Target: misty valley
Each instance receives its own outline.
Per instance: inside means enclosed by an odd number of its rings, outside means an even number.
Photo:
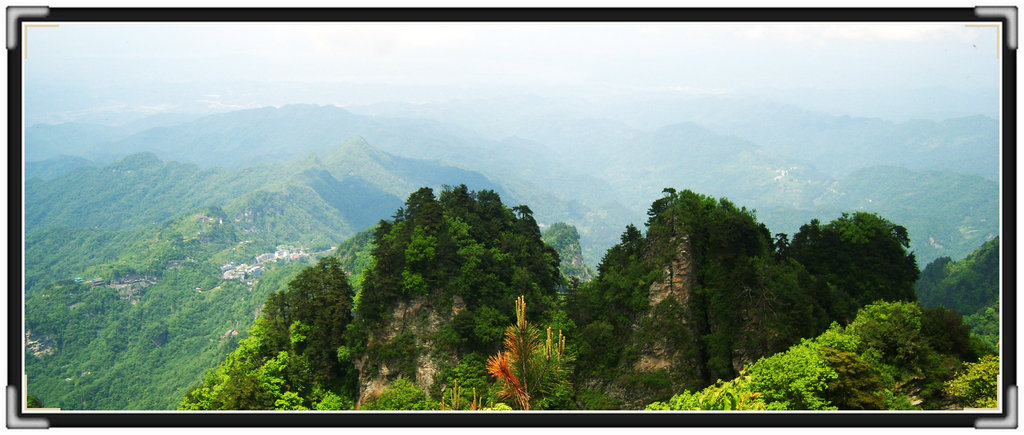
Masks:
[[[72,410],[841,410],[854,409],[933,410],[996,407],[999,345],[1000,170],[997,120],[984,116],[908,121],[830,115],[778,104],[740,103],[726,99],[665,99],[564,111],[566,100],[536,99],[457,100],[433,104],[295,105],[146,118],[129,124],[37,123],[25,129],[24,234],[25,366],[30,407]]]

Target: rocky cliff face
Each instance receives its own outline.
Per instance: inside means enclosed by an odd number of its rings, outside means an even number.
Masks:
[[[700,383],[703,375],[699,358],[697,334],[692,330],[695,326],[693,306],[694,293],[697,283],[695,265],[689,235],[675,237],[670,243],[674,247],[670,259],[662,269],[660,277],[650,284],[647,290],[648,298],[648,310],[634,320],[630,333],[630,341],[634,346],[620,363],[627,374],[609,382],[584,382],[585,388],[597,390],[619,401],[624,409],[642,409],[646,404]]]
[[[648,293],[650,309],[646,316],[636,323],[635,329],[656,328],[660,325],[672,324],[685,325],[691,322],[692,311],[689,304],[696,281],[689,237],[683,235],[676,243],[678,247],[675,255],[663,271],[663,278],[651,284]],[[683,359],[683,350],[674,345],[677,337],[670,337],[664,334],[651,334],[653,338],[640,349],[639,357],[633,365],[635,371],[650,373],[660,370],[671,370],[673,364]],[[685,343],[693,346],[697,343]]]
[[[647,286],[648,310],[635,318],[630,335],[631,349],[626,351],[620,364],[629,368],[626,375],[606,383],[591,382],[583,385],[619,400],[625,409],[642,409],[645,405],[688,389],[692,390],[705,387],[714,375],[708,369],[708,350],[702,338],[733,325],[719,325],[712,320],[707,301],[707,289],[701,290],[690,236],[681,231],[660,247],[672,246],[658,279]],[[727,315],[745,332],[740,336],[749,338],[734,343],[725,363],[738,372],[748,363],[771,352],[765,341],[775,332],[766,327],[766,319],[770,312],[771,291],[764,287],[746,287]],[[653,251],[653,245],[648,245],[647,254]]]
[[[26,352],[29,353],[38,358],[42,358],[46,356],[54,354],[56,351],[55,344],[52,338],[48,337],[32,337],[30,330],[27,330],[25,336],[25,344]]]
[[[425,390],[430,390],[441,367],[454,365],[458,356],[448,352],[434,352],[438,334],[445,325],[450,323],[453,317],[466,307],[461,297],[455,296],[450,305],[441,304],[431,297],[420,297],[398,303],[392,311],[388,321],[378,330],[370,334],[367,351],[354,362],[359,374],[360,389],[357,400],[359,405],[379,395],[393,380],[403,377]]]
[[[693,258],[691,253],[692,249],[688,236],[682,236],[676,241],[677,249],[674,257],[664,269],[662,279],[653,283],[649,288],[649,303],[652,308],[658,305],[663,301],[670,298],[683,305],[688,305],[691,298],[692,291],[696,283],[696,278],[694,272]]]

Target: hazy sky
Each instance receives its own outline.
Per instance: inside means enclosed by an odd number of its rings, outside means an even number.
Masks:
[[[994,91],[998,83],[995,27],[969,27],[963,23],[855,24],[839,23],[821,24],[606,23],[554,24],[536,23],[179,24],[59,23],[59,27],[29,28],[25,76],[27,122],[71,120],[94,111],[153,113],[299,103],[364,104],[379,101],[428,101],[493,92],[529,90],[573,94],[651,91],[731,95],[798,89],[849,92],[887,92],[901,89],[941,87],[966,94]]]

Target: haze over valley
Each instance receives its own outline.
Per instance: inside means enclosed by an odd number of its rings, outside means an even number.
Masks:
[[[963,328],[961,347],[926,350],[940,363],[925,375],[855,346],[842,350],[874,364],[890,397],[860,400],[828,390],[811,399],[773,399],[766,385],[749,409],[880,409],[964,406],[942,390],[960,363],[983,363],[984,349],[997,349],[998,297],[991,280],[1000,231],[1002,181],[998,59],[975,48],[992,39],[980,29],[940,24],[867,25],[483,24],[270,25],[96,26],[83,23],[33,31],[33,51],[25,63],[24,210],[26,369],[33,398],[66,409],[208,409],[219,406],[389,409],[383,400],[391,390],[420,394],[429,406],[459,406],[446,382],[453,379],[515,409],[676,409],[705,388],[748,388],[738,375],[745,366],[765,374],[771,355],[794,355],[842,334],[869,342],[858,326],[885,309]],[[531,321],[564,329],[576,369],[536,403],[502,396],[483,367],[518,312],[522,293]],[[281,390],[251,403],[222,391],[243,391],[237,352],[254,352],[281,366],[305,364],[293,397]],[[656,342],[657,322],[685,319],[689,329]],[[327,302],[336,325],[315,312],[301,297]],[[723,308],[742,296],[742,316],[732,319]],[[751,301],[750,288],[764,289],[769,308]],[[407,320],[445,303],[426,324]],[[442,343],[444,354],[426,352],[429,343]]]

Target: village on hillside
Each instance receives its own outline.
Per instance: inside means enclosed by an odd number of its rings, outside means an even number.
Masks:
[[[255,257],[253,266],[245,263],[239,264],[232,262],[228,262],[220,267],[221,277],[225,280],[235,280],[244,281],[248,279],[257,278],[263,273],[265,263],[282,261],[287,262],[295,261],[309,257],[303,248],[296,248],[289,246],[282,245],[277,247],[276,251],[272,253],[265,253]]]

